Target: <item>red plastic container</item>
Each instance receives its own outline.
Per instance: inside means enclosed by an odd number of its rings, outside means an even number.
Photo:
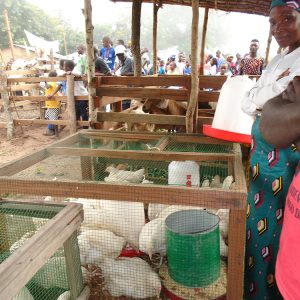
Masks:
[[[214,128],[213,129],[211,125],[204,124],[206,125],[203,125],[203,133],[204,135],[212,137],[223,140],[234,142],[246,144],[251,144],[251,135],[249,135],[233,132],[228,131]]]

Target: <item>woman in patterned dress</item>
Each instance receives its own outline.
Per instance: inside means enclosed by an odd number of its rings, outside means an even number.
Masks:
[[[289,186],[292,180],[300,156],[294,147],[279,150],[265,141],[260,133],[260,111],[267,101],[282,93],[286,88],[288,84],[295,76],[300,74],[300,8],[299,1],[279,0],[274,0],[271,5],[270,16],[271,31],[280,46],[286,48],[284,52],[273,59],[257,83],[248,93],[243,102],[243,110],[247,113],[256,117],[252,130],[251,161],[251,181],[247,204],[245,272],[244,293],[245,299],[255,299],[259,300],[268,299],[272,300],[283,299],[277,288],[275,278],[275,264],[282,225],[285,200]]]

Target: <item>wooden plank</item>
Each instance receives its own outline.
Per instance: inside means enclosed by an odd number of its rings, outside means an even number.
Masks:
[[[142,123],[156,124],[175,125],[180,125],[185,126],[185,116],[166,115],[152,114],[133,114],[117,113],[109,112],[111,113],[105,112],[97,112],[97,121],[106,121],[119,122]]]
[[[245,226],[246,218],[245,205],[240,208],[242,210],[230,210],[229,221],[228,244],[228,266],[227,279],[228,283],[227,288],[227,299],[243,299],[244,271],[245,240],[246,234],[246,224]],[[240,202],[245,203],[246,194],[240,200],[245,200]]]
[[[103,199],[125,201],[157,203],[166,204],[191,205],[202,206],[212,208],[228,208],[245,210],[245,204],[240,200],[246,197],[246,192],[220,189],[213,189],[179,186],[167,186],[147,184],[132,185],[126,184],[108,184],[101,182],[88,182],[52,181],[32,180],[12,179],[8,177],[4,178],[0,177],[0,193],[8,192],[26,194],[32,194],[34,185],[34,195],[45,195],[61,197],[69,197],[97,199]]]
[[[48,100],[46,96],[41,96],[35,95],[37,96],[10,96],[10,100],[18,101],[22,101],[27,100],[34,102],[41,102],[46,101]],[[67,96],[55,96],[55,99],[60,101],[67,102]],[[75,96],[75,100],[87,100],[87,96]]]
[[[21,85],[13,85],[8,88],[12,91],[18,91],[22,90],[23,91],[28,91],[33,89],[37,89],[39,88],[39,84],[25,84]]]
[[[189,94],[188,90],[184,89],[178,89],[156,88],[152,88],[130,87],[101,87],[96,89],[96,95],[101,97],[102,96],[119,97],[123,97],[123,100],[125,97],[132,98],[144,98],[165,99],[170,99],[177,100],[188,101]]]
[[[17,159],[11,162],[5,164],[0,167],[0,176],[10,176],[15,174],[49,157],[49,154],[45,147],[44,149],[41,150],[23,157],[21,159]]]
[[[199,91],[198,98],[198,102],[217,102],[219,98],[220,92],[214,91]]]
[[[117,158],[122,159],[162,161],[180,161],[184,160],[205,161],[232,161],[234,157],[234,154],[215,153],[187,152],[182,152],[148,151],[140,151],[126,150],[118,151],[120,150],[102,149],[74,148],[64,147],[53,147],[49,146],[47,150],[50,154],[57,155],[79,156],[100,157]]]
[[[23,125],[45,125],[49,124],[58,125],[69,125],[69,121],[67,120],[58,120],[34,119],[14,119],[14,124]],[[78,126],[89,126],[89,121],[76,121]]]
[[[10,83],[25,82],[33,83],[34,82],[40,83],[41,82],[56,82],[65,81],[67,80],[66,77],[23,77],[21,78],[8,78],[8,82]],[[81,81],[86,79],[84,76],[82,77],[75,77],[74,80],[77,81]]]
[[[1,299],[10,299],[16,295],[19,291],[47,261],[63,244],[80,226],[83,219],[83,214],[82,205],[68,205],[53,218],[46,223],[42,228],[21,247],[0,264],[0,287],[1,285],[0,296]]]
[[[139,87],[146,86],[180,86],[187,87],[187,89],[190,85],[190,80],[191,80],[189,76],[179,75],[176,75],[172,76],[158,76],[160,77],[155,76],[129,77],[123,76],[119,77],[111,76],[101,76],[101,84],[96,81],[96,85],[97,87],[104,85],[122,85],[141,86]]]
[[[77,238],[77,232],[75,231],[64,243],[63,248],[64,246],[64,251],[66,262],[67,272],[67,276],[70,289],[71,296],[70,299],[76,299],[79,295],[83,288],[83,280],[81,267],[80,260],[79,247],[75,247],[74,244]]]
[[[206,89],[211,88],[209,89],[220,90],[227,78],[227,76],[212,76],[202,75],[200,76],[199,77],[199,88],[201,89],[205,88]]]
[[[9,70],[4,72],[8,75],[37,75],[39,74],[39,70]]]

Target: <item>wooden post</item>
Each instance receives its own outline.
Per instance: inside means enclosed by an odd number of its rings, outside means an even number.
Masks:
[[[270,50],[272,39],[272,34],[270,30],[268,39],[267,44],[266,55],[264,65],[267,66],[269,61],[269,56]]]
[[[205,12],[204,16],[202,32],[201,46],[200,61],[200,74],[198,75],[203,75],[204,73],[204,67],[205,61],[204,63],[205,53],[206,35],[207,31],[208,17],[209,12],[209,8],[205,8]]]
[[[132,4],[132,35],[131,40],[132,42],[131,47],[133,55],[134,63],[134,76],[141,76],[141,63],[140,42],[140,24],[141,14],[142,0],[134,0]]]
[[[159,4],[155,3],[153,3],[153,74],[157,74],[157,23],[158,11],[160,7]]]
[[[70,129],[70,134],[76,133],[77,128],[76,115],[75,105],[74,90],[74,76],[72,75],[67,75],[67,99],[68,113]]]
[[[54,69],[54,57],[53,50],[51,47],[50,54],[50,59],[51,71],[55,70]]]
[[[66,33],[67,32],[63,31],[64,45],[65,51],[65,55],[69,54],[68,53],[67,43],[66,38]]]
[[[193,119],[195,111],[197,107],[198,97],[198,92],[199,86],[198,82],[199,80],[197,66],[198,43],[198,35],[199,13],[199,0],[192,0],[192,8],[193,12],[192,25],[191,50],[191,61],[192,59],[191,66],[192,71],[191,74],[191,90],[190,97],[186,114],[186,132],[191,134],[194,130],[194,124]]]
[[[4,13],[4,17],[7,29],[8,38],[11,51],[12,57],[14,60],[15,58],[14,51],[14,47],[13,42],[11,30],[9,21],[8,14],[7,10],[5,8]]]
[[[3,100],[4,108],[4,112],[6,116],[7,124],[7,137],[8,139],[12,139],[14,135],[14,124],[11,110],[10,105],[8,90],[7,85],[7,77],[4,71],[0,70],[0,91],[1,97]]]
[[[88,65],[87,76],[88,80],[89,102],[89,121],[96,121],[96,118],[94,101],[96,94],[96,90],[93,84],[93,79],[95,76],[95,64],[94,51],[93,32],[94,26],[93,28],[92,19],[92,9],[91,0],[84,0],[84,15],[85,19],[86,37],[87,60]]]

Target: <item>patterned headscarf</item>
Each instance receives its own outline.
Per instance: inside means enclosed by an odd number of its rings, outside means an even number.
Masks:
[[[299,12],[300,12],[300,1],[298,0],[273,0],[271,4],[270,10],[271,9],[274,7],[279,6],[289,6],[293,8]]]

